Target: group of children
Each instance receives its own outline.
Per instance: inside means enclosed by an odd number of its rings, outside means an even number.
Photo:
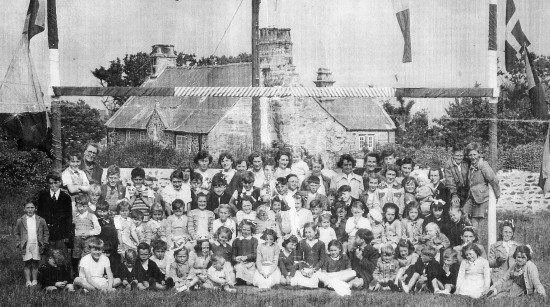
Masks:
[[[83,289],[81,291],[111,291],[115,289],[188,291],[199,289],[214,289],[235,292],[236,286],[248,285],[267,290],[278,284],[308,288],[326,287],[341,295],[350,295],[352,289],[413,292],[428,291],[445,294],[453,293],[475,297],[503,292],[504,281],[491,280],[491,269],[482,246],[478,244],[476,231],[470,226],[468,217],[441,192],[427,200],[406,197],[409,175],[388,164],[378,173],[367,174],[365,189],[359,199],[352,196],[352,186],[344,184],[334,188],[321,173],[320,159],[312,159],[311,172],[299,153],[278,153],[276,163],[261,160],[263,165],[243,166],[240,171],[232,170],[234,162],[231,154],[223,153],[219,160],[224,170],[212,175],[207,169],[213,158],[201,151],[195,159],[200,168],[182,167],[171,174],[169,185],[161,190],[153,189],[142,168],[134,168],[131,173],[132,187],[120,184],[120,170],[115,165],[107,169],[107,184],[86,184],[85,174],[78,169],[80,156],[76,153],[70,155],[69,166],[61,176],[54,173],[47,175],[49,186],[45,193],[52,196],[25,201],[25,215],[16,222],[17,244],[23,255],[27,287],[39,284],[48,291]],[[517,273],[512,276],[530,286],[524,293],[544,293],[528,247],[519,245],[510,257],[515,263],[509,267]],[[42,218],[37,212],[47,214],[60,206],[71,206],[73,215],[61,220],[53,216]],[[441,171],[437,169],[437,176],[431,176],[432,192],[440,189]],[[72,197],[61,205],[62,185]],[[71,228],[64,227],[67,218],[72,219]],[[290,168],[290,160],[300,167]],[[251,156],[251,164],[259,156]]]

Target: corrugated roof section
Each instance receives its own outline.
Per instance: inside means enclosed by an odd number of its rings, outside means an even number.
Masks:
[[[392,120],[378,103],[369,98],[347,98],[323,99],[317,99],[322,106],[339,122],[348,130],[391,130],[396,129],[396,127]]]
[[[189,133],[208,133],[214,126],[237,101],[243,98],[233,97],[131,97],[106,123],[107,128],[124,129],[145,129],[150,117],[154,111],[156,102],[160,102],[157,111],[167,126],[167,130],[178,131]],[[192,87],[196,86],[207,87],[244,87],[251,86],[251,63],[241,63],[220,66],[193,68],[167,68],[155,79],[151,79],[142,86],[146,87]]]

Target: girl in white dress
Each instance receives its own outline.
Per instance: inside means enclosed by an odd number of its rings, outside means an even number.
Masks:
[[[464,247],[462,251],[464,260],[462,260],[458,274],[456,288],[456,294],[468,296],[475,298],[478,298],[482,296],[490,286],[491,272],[488,261],[484,258],[481,257],[482,252],[475,243],[471,243]]]

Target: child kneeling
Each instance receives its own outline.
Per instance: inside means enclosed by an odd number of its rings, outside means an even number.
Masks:
[[[113,291],[113,276],[110,265],[110,261],[103,253],[103,248],[104,244],[101,239],[94,237],[88,240],[87,239],[89,251],[91,253],[81,258],[79,266],[79,276],[74,279],[74,286],[84,289],[85,292],[90,291]],[[106,273],[107,277],[103,277]]]

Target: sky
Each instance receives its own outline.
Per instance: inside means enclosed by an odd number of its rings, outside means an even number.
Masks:
[[[390,0],[262,0],[260,19],[260,27],[271,26],[291,28],[295,65],[304,86],[313,86],[318,67],[329,67],[332,71],[336,86],[361,86],[468,87],[477,82],[483,83],[487,73],[485,69],[486,49],[486,1],[474,0],[411,0],[411,27],[413,47],[413,64],[402,64],[403,39]],[[127,53],[150,52],[153,44],[173,44],[178,52],[193,53],[200,57],[211,55],[219,44],[216,55],[236,55],[242,52],[250,52],[251,0],[91,0],[87,1],[57,0],[58,23],[60,40],[61,84],[68,86],[99,86],[98,80],[92,76],[91,71],[100,66],[108,66],[110,61]],[[524,31],[532,43],[531,51],[550,55],[550,35],[545,35],[550,26],[550,0],[515,0]],[[27,0],[0,2],[0,77],[3,78],[20,37],[28,4]],[[49,81],[48,68],[47,36],[45,32],[34,37],[31,42],[31,52],[44,92]],[[416,109],[428,108],[438,115],[447,104],[432,102],[418,102]],[[505,0],[498,0],[500,23],[500,29],[504,30]],[[97,98],[85,98],[89,103],[97,107],[102,106]],[[503,47],[504,32],[499,33],[499,48]],[[234,21],[228,26],[235,12]]]

